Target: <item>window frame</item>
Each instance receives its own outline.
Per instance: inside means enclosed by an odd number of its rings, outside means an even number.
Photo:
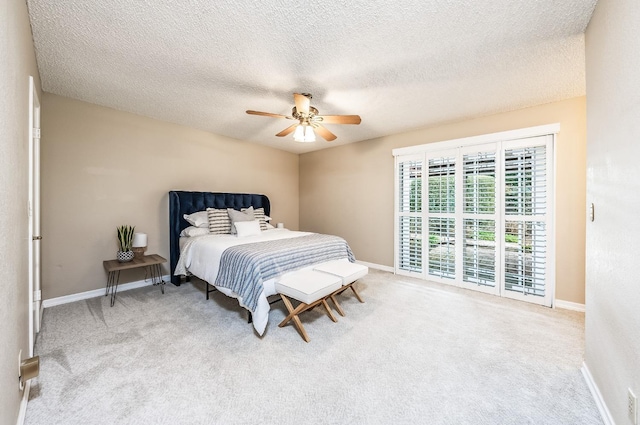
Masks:
[[[394,270],[396,274],[416,277],[510,298],[520,299],[537,304],[552,306],[555,298],[555,168],[555,136],[560,130],[560,123],[547,125],[413,146],[392,150],[395,159],[394,218]],[[546,144],[547,193],[546,198],[548,209],[544,220],[547,239],[545,265],[544,296],[528,296],[505,289],[504,265],[505,255],[505,223],[507,219],[503,204],[505,197],[504,154],[505,150],[524,145],[533,146],[530,139],[540,136],[551,136],[536,144]],[[495,241],[500,242],[495,251],[495,279],[494,286],[486,286],[464,281],[463,265],[465,244],[463,220],[471,214],[464,212],[464,168],[464,154],[495,151],[496,177],[495,193],[496,197],[495,211],[491,219],[496,222]],[[456,159],[456,188],[455,199],[456,207],[453,214],[456,225],[456,244],[455,279],[441,278],[429,274],[429,219],[431,215],[429,210],[428,189],[429,159],[447,156],[453,154]],[[421,271],[409,271],[400,269],[398,248],[400,244],[399,223],[399,165],[408,159],[422,161],[422,211],[414,214],[422,216],[422,256]]]

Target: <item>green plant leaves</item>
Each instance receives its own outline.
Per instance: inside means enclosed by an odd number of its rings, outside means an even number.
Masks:
[[[120,251],[130,251],[132,247],[133,238],[134,236],[135,226],[123,225],[118,227],[117,228],[117,234]]]

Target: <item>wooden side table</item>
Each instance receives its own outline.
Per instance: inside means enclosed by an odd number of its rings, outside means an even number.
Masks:
[[[162,276],[161,264],[166,262],[167,260],[161,256],[156,254],[146,255],[140,258],[135,258],[128,262],[120,262],[116,259],[103,261],[103,265],[105,270],[108,274],[107,286],[106,287],[105,296],[108,296],[111,290],[111,299],[110,306],[114,305],[119,282],[120,272],[124,270],[134,269],[144,267],[148,270],[151,276],[152,284],[155,286],[160,285],[162,293],[164,294],[164,287],[165,283]]]

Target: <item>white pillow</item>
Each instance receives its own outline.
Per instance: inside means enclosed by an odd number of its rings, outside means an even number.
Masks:
[[[273,219],[269,216],[265,215],[265,221],[269,222],[270,221]]]
[[[194,213],[188,215],[184,214],[183,216],[186,221],[193,226],[200,228],[209,228],[209,221],[207,211],[202,211]]]
[[[269,223],[267,221],[266,226],[268,230],[275,229],[275,227]]]
[[[182,237],[192,237],[197,236],[206,235],[210,233],[208,228],[201,228],[193,226],[190,226],[186,228],[180,233],[181,238]]]
[[[261,234],[260,222],[256,220],[253,221],[237,222],[234,224],[237,233],[237,237],[244,237],[257,235]]]

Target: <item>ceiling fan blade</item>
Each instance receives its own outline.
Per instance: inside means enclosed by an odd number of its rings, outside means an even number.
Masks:
[[[303,94],[294,93],[294,98],[296,109],[299,114],[307,115],[309,114],[310,100],[307,96],[301,95]]]
[[[288,135],[292,133],[299,124],[299,122],[288,127],[282,131],[275,135],[278,137],[283,137]]]
[[[325,128],[319,125],[313,125],[315,133],[322,137],[324,139],[329,142],[334,140],[338,137]]]
[[[265,116],[277,118],[291,118],[289,117],[284,115],[258,111],[251,110],[247,110],[246,112],[247,114]]]
[[[361,120],[360,116],[356,115],[321,115],[314,118],[323,123],[338,124],[360,124]]]

